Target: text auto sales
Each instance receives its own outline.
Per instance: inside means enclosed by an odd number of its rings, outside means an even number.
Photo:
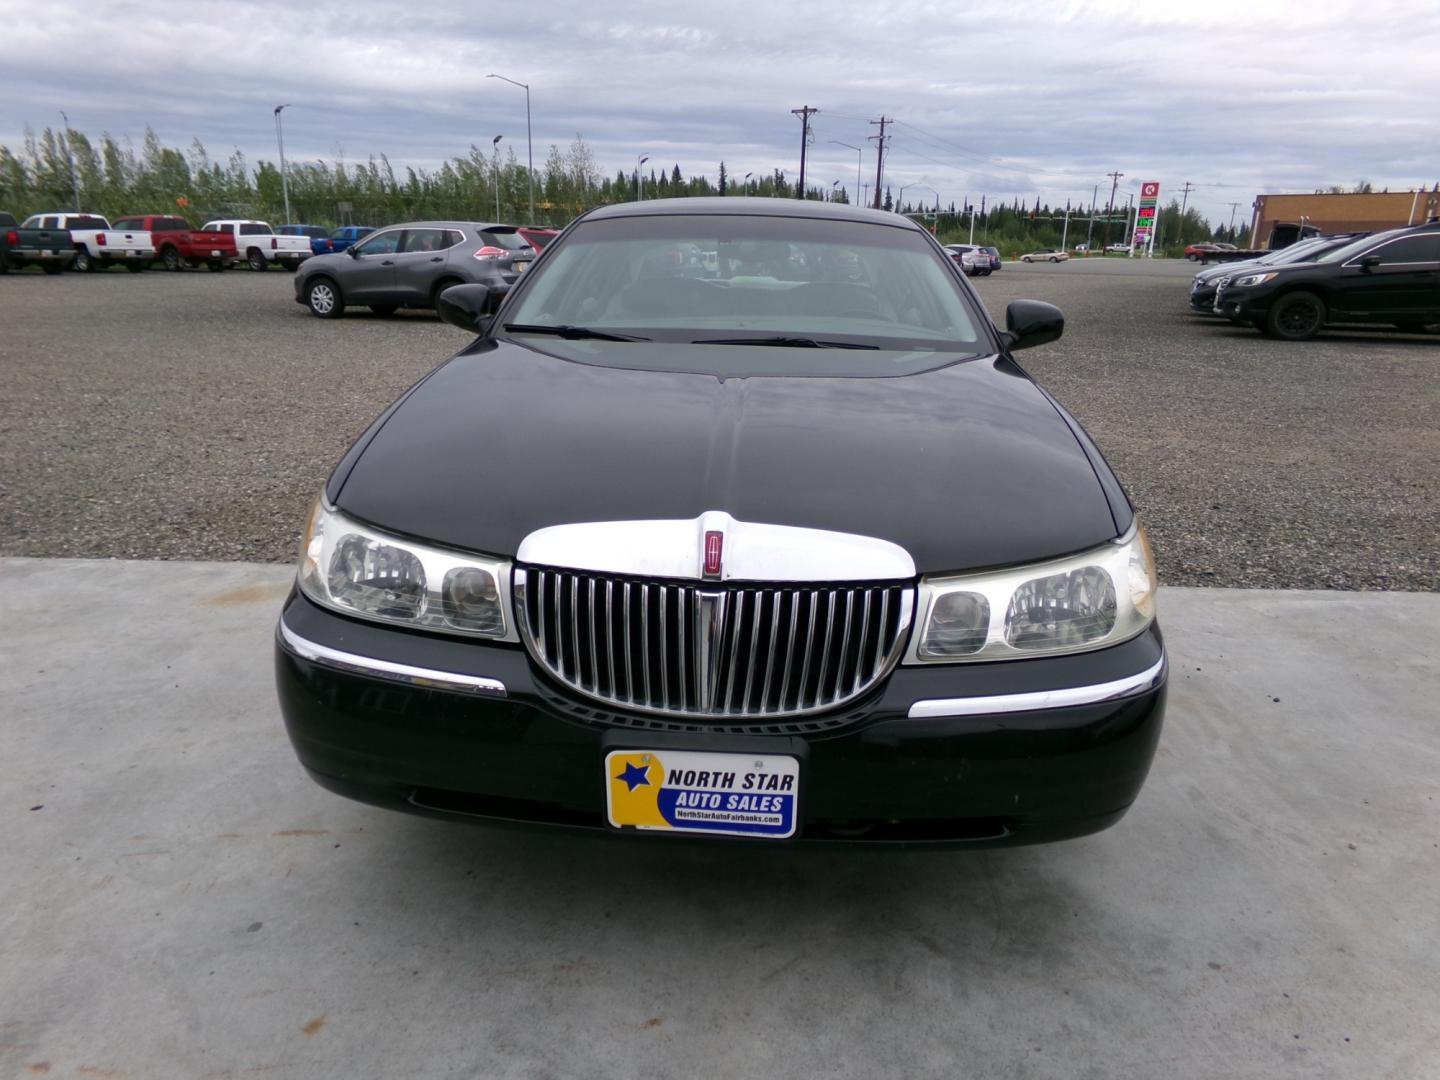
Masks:
[[[676,808],[719,809],[742,812],[776,812],[784,807],[786,795],[793,792],[795,776],[748,772],[742,775],[732,772],[686,769],[670,769],[665,782],[667,787],[690,789],[677,792]],[[785,793],[781,795],[757,794],[771,791]],[[692,790],[701,787],[710,790]]]

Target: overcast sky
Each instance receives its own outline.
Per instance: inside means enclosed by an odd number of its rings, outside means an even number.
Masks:
[[[648,153],[651,165],[714,176],[722,159],[732,175],[798,170],[800,127],[792,108],[818,106],[806,179],[825,188],[838,179],[855,195],[857,156],[830,139],[862,147],[865,183],[874,183],[873,118],[894,117],[886,185],[924,184],[948,203],[972,196],[1086,200],[1112,169],[1122,171],[1119,202],[1148,178],[1161,180],[1165,200],[1191,181],[1191,202],[1216,223],[1247,219],[1255,194],[1369,181],[1396,190],[1440,182],[1440,4],[1433,0],[1194,0],[928,3],[911,0],[801,4],[768,0],[499,3],[258,0],[0,0],[5,46],[0,72],[0,143],[18,147],[25,127],[59,126],[62,108],[76,130],[139,140],[148,124],[166,144],[184,148],[197,136],[216,159],[239,147],[251,161],[276,158],[272,108],[283,101],[289,159],[390,157],[394,164],[431,167],[499,134],[525,159],[525,93],[486,74],[496,72],[531,85],[535,159],[581,135],[609,176]]]

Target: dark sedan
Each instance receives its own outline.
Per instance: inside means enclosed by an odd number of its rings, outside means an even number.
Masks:
[[[1161,734],[1167,675],[1149,544],[1120,485],[1086,432],[1016,363],[1013,353],[1060,337],[1064,317],[1047,303],[1012,301],[999,331],[956,265],[926,231],[901,216],[835,204],[751,199],[662,200],[596,209],[571,225],[515,287],[460,285],[441,297],[441,315],[480,336],[389,407],[346,454],[324,488],[304,533],[298,577],[276,628],[279,705],[300,761],[321,786],[370,803],[444,818],[565,827],[624,835],[981,846],[1059,840],[1113,825],[1137,797]],[[697,269],[673,255],[690,249],[715,254]],[[788,256],[758,263],[754,254],[774,247]]]
[[[379,229],[338,253],[312,257],[303,264],[294,281],[296,302],[306,306],[316,317],[335,318],[343,315],[347,305],[365,305],[378,315],[390,315],[400,308],[435,308],[440,293],[455,284],[472,283],[498,287],[511,285],[535,257],[535,252],[513,226],[444,221],[411,223]]]

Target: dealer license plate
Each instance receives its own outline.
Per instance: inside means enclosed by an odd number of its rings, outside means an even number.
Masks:
[[[210,253],[212,257],[218,257],[221,255],[221,251],[212,249]]]
[[[800,770],[798,759],[792,756],[648,750],[616,750],[605,757],[608,822],[614,827],[656,831],[785,839],[796,834]]]

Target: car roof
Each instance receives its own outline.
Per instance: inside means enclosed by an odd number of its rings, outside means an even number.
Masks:
[[[458,220],[427,220],[396,223],[377,228],[384,229],[422,227],[469,228],[479,230],[515,230],[516,226],[498,223],[492,223]],[[367,226],[354,226],[360,228]]]
[[[877,224],[923,232],[929,232],[919,224],[898,214],[843,204],[794,199],[713,197],[661,199],[599,207],[582,216],[586,219],[606,219],[632,217],[674,215],[719,215],[792,217]]]

